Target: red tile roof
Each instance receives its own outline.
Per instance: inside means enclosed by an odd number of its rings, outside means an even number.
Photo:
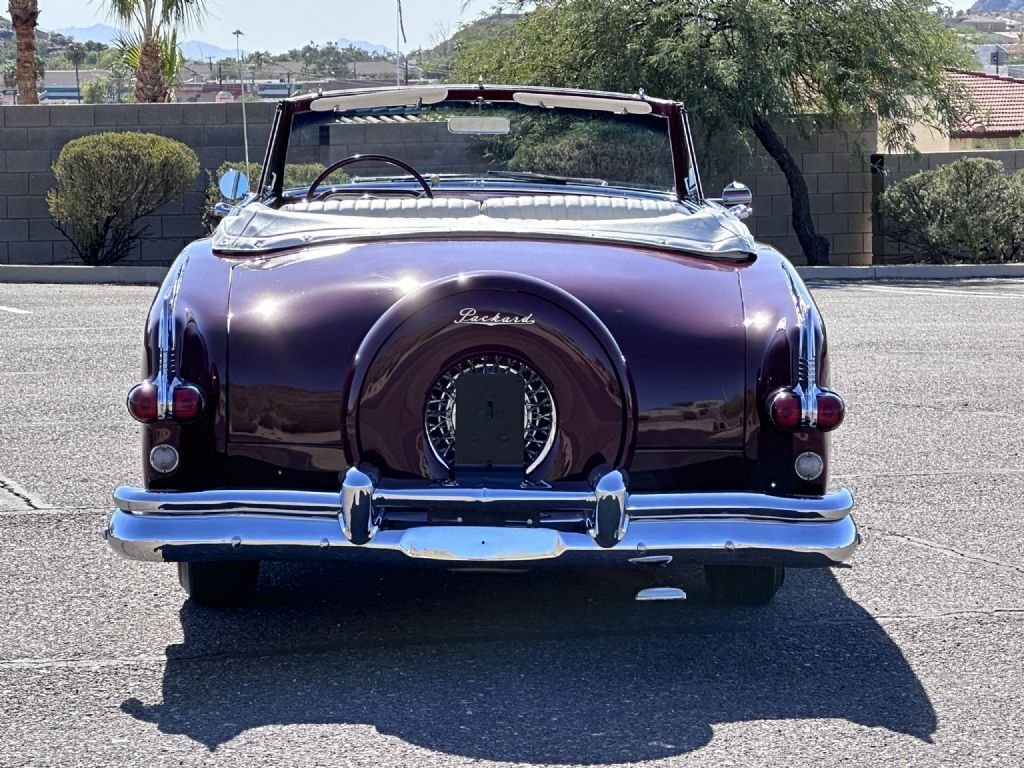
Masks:
[[[964,70],[951,69],[946,71],[953,81],[963,86],[973,103],[973,107],[961,126],[950,133],[953,138],[975,137],[992,138],[1014,136],[1024,133],[1024,79]]]

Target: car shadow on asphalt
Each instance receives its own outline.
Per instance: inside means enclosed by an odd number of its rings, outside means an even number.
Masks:
[[[180,612],[184,641],[168,647],[160,702],[126,699],[121,710],[170,734],[183,734],[213,750],[248,729],[274,725],[366,724],[415,746],[443,753],[506,762],[603,764],[658,759],[695,750],[711,741],[715,724],[755,720],[840,718],[930,741],[937,719],[928,696],[895,643],[869,614],[845,595],[831,572],[790,570],[775,603],[765,608],[722,608],[709,602],[699,569],[681,568],[663,573],[666,583],[681,584],[691,596],[685,603],[635,603],[634,590],[652,583],[646,573],[597,571],[538,571],[516,575],[273,564],[264,567],[259,596],[248,609],[205,610],[186,600]]]

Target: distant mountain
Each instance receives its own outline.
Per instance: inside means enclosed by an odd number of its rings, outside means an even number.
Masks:
[[[969,10],[970,13],[993,13],[1016,12],[1024,11],[1024,0],[978,0]]]
[[[216,60],[227,58],[236,58],[236,51],[234,48],[228,49],[219,47],[207,42],[196,40],[190,40],[178,45],[186,59],[196,61],[203,61],[212,56]],[[246,56],[248,52],[246,49],[241,49],[241,55]]]
[[[68,27],[56,29],[52,31],[74,39],[76,42],[94,42],[108,44],[112,44],[119,32],[118,28],[103,24],[96,24],[89,27]]]
[[[111,45],[119,33],[118,28],[103,24],[97,24],[87,27],[68,27],[51,30],[80,42],[92,41]],[[187,59],[200,61],[212,56],[216,59],[235,58],[236,52],[234,48],[225,48],[200,40],[190,40],[179,45]],[[363,40],[352,40],[341,38],[336,41],[336,45],[340,48],[351,46],[373,53],[384,54],[391,53],[393,50],[384,45]],[[247,51],[243,49],[242,54],[246,55]]]
[[[345,48],[350,46],[364,50],[372,53],[383,54],[393,53],[393,49],[381,44],[373,43],[362,40],[352,40],[341,38],[335,41],[338,48]]]

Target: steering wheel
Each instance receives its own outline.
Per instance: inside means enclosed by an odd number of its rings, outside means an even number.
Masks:
[[[312,182],[305,196],[305,201],[310,202],[315,199],[315,192],[322,182],[331,174],[339,169],[358,162],[383,162],[398,167],[410,174],[420,184],[426,197],[433,199],[433,194],[428,183],[418,171],[408,164],[396,158],[385,155],[373,154],[353,155],[336,162],[327,168]]]

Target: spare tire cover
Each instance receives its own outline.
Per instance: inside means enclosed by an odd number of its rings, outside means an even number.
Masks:
[[[600,464],[624,465],[632,448],[635,428],[634,400],[624,360],[613,338],[597,317],[576,298],[549,283],[518,274],[489,272],[455,276],[430,284],[398,301],[377,321],[361,345],[346,392],[346,451],[349,461],[372,463],[385,477],[451,479],[451,471],[433,449],[425,427],[425,415],[432,388],[446,371],[471,358],[503,356],[523,363],[539,375],[555,403],[556,423],[549,449],[528,475],[529,481],[581,480]]]

